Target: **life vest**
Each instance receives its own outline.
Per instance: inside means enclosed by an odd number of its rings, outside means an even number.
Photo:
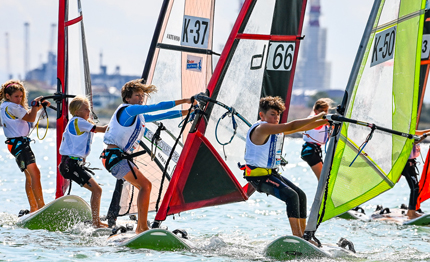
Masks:
[[[128,106],[128,104],[121,104],[117,109],[113,115],[109,123],[108,127],[104,136],[104,143],[118,146],[122,150],[127,153],[132,153],[137,146],[143,135],[145,128],[145,120],[142,114],[136,116],[134,121],[131,126],[124,126],[120,125],[118,120],[119,116],[118,114]]]
[[[93,128],[95,126],[82,118],[76,116],[71,119],[67,125],[63,134],[62,141],[58,152],[62,155],[73,157],[81,158],[85,158],[89,155],[92,141],[94,133],[86,131],[79,131],[79,123],[88,125],[87,129]],[[72,134],[70,131],[70,125],[74,125],[77,134]]]
[[[328,140],[329,136],[329,126],[325,124],[326,125],[323,125],[311,130],[305,131],[303,135],[303,139],[305,142],[314,143],[321,145],[325,144]]]
[[[30,129],[30,123],[26,121],[21,119],[28,112],[21,105],[17,104],[7,101],[2,103],[0,110],[1,111],[0,115],[3,126],[4,134],[7,138],[24,137],[29,135]],[[16,115],[13,111],[19,110],[22,115],[20,116]]]
[[[270,169],[276,168],[280,165],[284,138],[284,133],[270,135],[267,141],[262,145],[256,145],[251,141],[250,136],[252,131],[259,125],[268,122],[262,121],[258,121],[252,125],[247,134],[246,141],[245,161],[247,166],[251,166],[259,168]]]

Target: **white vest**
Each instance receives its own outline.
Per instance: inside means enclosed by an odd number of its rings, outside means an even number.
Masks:
[[[19,137],[28,136],[30,129],[30,123],[21,119],[28,112],[22,106],[11,102],[6,101],[1,104],[1,120],[3,125],[4,135],[8,138],[12,138]],[[16,115],[19,113],[20,115]]]
[[[262,145],[256,145],[251,141],[250,137],[251,131],[255,129],[259,125],[268,122],[262,121],[258,121],[252,125],[247,134],[246,141],[246,145],[245,158],[246,164],[257,167],[273,169],[278,167],[280,165],[281,161],[282,150],[284,138],[284,133],[270,135],[266,143]]]
[[[113,115],[109,123],[108,127],[104,136],[104,143],[108,145],[110,144],[118,146],[121,149],[128,153],[131,153],[137,147],[145,129],[145,120],[142,114],[137,115],[132,125],[126,127],[119,124],[117,115],[119,110],[124,107],[129,106],[128,104],[121,104],[117,109]]]
[[[304,132],[303,139],[306,142],[315,143],[321,145],[325,144],[327,142],[329,135],[329,126],[327,125],[323,125],[311,130],[309,130]]]
[[[62,141],[59,150],[59,154],[63,155],[82,158],[86,158],[89,154],[91,149],[91,145],[94,133],[92,132],[85,131],[80,134],[75,135],[69,132],[69,125],[73,125],[82,121],[88,122],[88,128],[85,129],[90,129],[90,126],[94,128],[94,125],[79,117],[74,116],[69,122],[66,127],[62,137]]]

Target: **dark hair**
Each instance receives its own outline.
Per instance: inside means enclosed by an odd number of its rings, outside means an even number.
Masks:
[[[282,113],[286,108],[284,104],[284,101],[278,96],[274,97],[270,96],[268,96],[260,99],[259,106],[259,111],[265,113],[269,110],[271,109],[275,110],[279,113]]]
[[[124,103],[127,103],[126,98],[131,98],[134,92],[142,91],[144,93],[149,95],[149,94],[157,91],[155,86],[153,85],[147,85],[143,83],[145,81],[142,79],[135,79],[137,80],[132,80],[128,82],[122,87],[121,92],[122,99]]]

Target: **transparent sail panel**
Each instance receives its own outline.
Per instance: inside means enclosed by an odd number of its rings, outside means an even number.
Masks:
[[[379,25],[382,25],[392,21],[398,18],[400,6],[400,0],[386,0],[388,1],[383,1],[383,9],[381,13],[379,21]]]
[[[267,1],[257,1],[243,33],[250,34],[260,34],[269,35],[271,31],[273,15],[276,0],[271,0]]]
[[[262,58],[266,57],[268,41],[246,40],[241,40],[237,47],[230,63],[229,68],[222,82],[219,93],[216,99],[221,102],[232,107],[249,122],[254,123],[258,118],[258,104],[260,99],[262,82],[264,71],[264,66],[257,69],[251,69],[251,59],[249,59],[249,54],[256,54],[266,50]],[[246,180],[243,179],[243,172],[237,166],[238,162],[244,164],[245,141],[249,126],[236,117],[238,125],[237,133],[232,142],[224,147],[217,142],[216,135],[221,143],[227,143],[233,134],[232,122],[230,117],[226,117],[220,121],[217,130],[215,130],[218,121],[227,110],[218,106],[214,106],[207,128],[206,136],[218,153],[223,158],[242,186],[246,184]],[[223,156],[225,151],[226,159]]]

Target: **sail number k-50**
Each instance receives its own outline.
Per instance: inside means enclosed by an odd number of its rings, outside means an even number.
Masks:
[[[294,56],[295,46],[295,42],[271,42],[269,47],[268,54],[267,62],[266,66],[267,70],[278,71],[290,71],[292,67]]]
[[[374,66],[391,59],[394,57],[394,52],[396,36],[396,25],[383,31],[375,35],[373,48],[372,53],[372,58],[371,62],[370,67]]]
[[[189,16],[184,16],[182,31],[181,45],[202,48],[208,48],[208,41],[210,21],[209,19],[197,17]]]

